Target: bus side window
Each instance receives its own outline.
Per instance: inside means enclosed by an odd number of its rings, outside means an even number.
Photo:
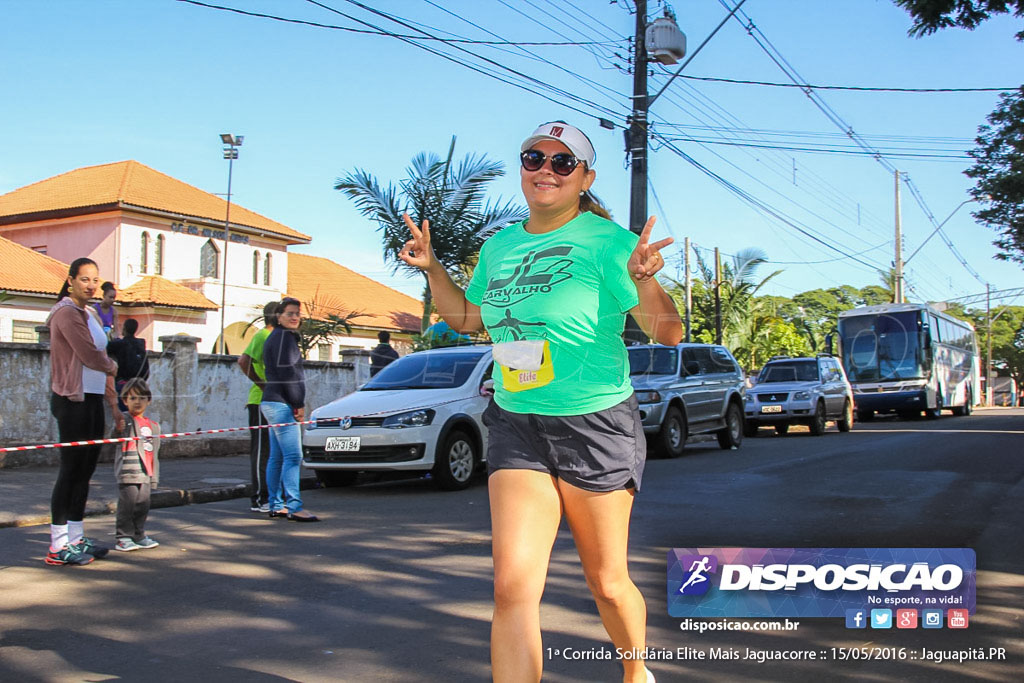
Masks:
[[[940,320],[934,315],[929,315],[930,323],[930,329],[932,341],[935,342],[946,341],[946,336],[941,334]]]

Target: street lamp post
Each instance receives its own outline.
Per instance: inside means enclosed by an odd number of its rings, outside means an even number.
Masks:
[[[224,250],[221,271],[222,286],[220,332],[220,354],[227,353],[225,333],[227,264],[228,248],[230,240],[230,216],[231,196],[233,161],[238,158],[238,147],[242,145],[244,136],[227,134],[220,134],[221,139],[224,145],[223,152],[223,158],[229,160],[229,168],[224,239]]]
[[[978,200],[970,198],[960,203],[943,221],[936,226],[936,227],[914,252],[907,258],[901,262],[905,266],[941,229],[961,208],[967,204]]]

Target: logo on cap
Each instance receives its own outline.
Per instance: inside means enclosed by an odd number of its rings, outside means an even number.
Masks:
[[[562,133],[564,132],[564,128],[560,126],[552,126],[551,131],[551,135],[555,137],[561,137]]]

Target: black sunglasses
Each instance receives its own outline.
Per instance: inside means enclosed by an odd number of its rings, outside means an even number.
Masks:
[[[571,175],[580,163],[586,163],[569,153],[558,153],[549,157],[539,150],[532,149],[521,152],[520,158],[522,167],[526,170],[531,172],[540,170],[543,166],[546,160],[550,158],[552,170],[557,174],[561,176],[567,176]]]

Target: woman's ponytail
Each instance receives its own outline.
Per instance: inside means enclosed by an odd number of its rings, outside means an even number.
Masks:
[[[579,202],[579,210],[581,213],[590,212],[604,219],[611,220],[611,216],[609,211],[602,203],[595,194],[588,190],[581,194]]]

